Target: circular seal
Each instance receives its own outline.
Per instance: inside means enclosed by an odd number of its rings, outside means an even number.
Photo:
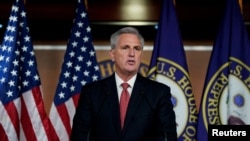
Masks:
[[[204,91],[203,99],[201,107],[202,109],[202,115],[205,127],[208,129],[208,124],[215,125],[223,125],[227,124],[232,125],[239,125],[250,124],[250,114],[247,109],[247,107],[250,107],[250,103],[244,102],[250,99],[250,90],[249,86],[250,80],[250,67],[245,64],[241,61],[236,58],[230,57],[230,61],[222,65],[211,77],[208,82]]]
[[[157,57],[157,62],[156,66],[155,66],[149,70],[148,76],[152,79],[167,85],[171,88],[172,99],[171,99],[174,106],[174,110],[176,115],[176,121],[178,138],[183,140],[188,138],[191,139],[195,137],[196,133],[197,115],[197,111],[194,97],[188,73],[182,66],[173,61],[169,60],[168,59],[159,57],[158,59]]]

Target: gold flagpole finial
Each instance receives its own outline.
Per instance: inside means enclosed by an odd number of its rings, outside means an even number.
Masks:
[[[243,13],[243,0],[238,0],[239,5],[241,10],[242,15]]]

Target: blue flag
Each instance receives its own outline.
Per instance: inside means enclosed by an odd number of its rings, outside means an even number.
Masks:
[[[237,0],[226,0],[225,14],[222,19],[216,39],[214,43],[212,53],[210,59],[207,73],[203,90],[199,114],[198,124],[197,141],[208,141],[208,125],[241,125],[250,124],[250,115],[249,111],[250,103],[250,67],[250,61],[249,57],[250,51],[250,43],[248,38],[248,34],[246,30],[240,8]]]
[[[60,76],[53,103],[51,108],[50,115],[51,120],[58,135],[61,141],[68,141],[70,136],[73,118],[77,104],[80,94],[82,86],[87,84],[101,79],[101,77],[97,60],[94,47],[92,41],[91,29],[89,24],[87,12],[83,0],[78,0],[76,12],[76,16],[73,22],[73,27],[71,31],[71,36],[68,42],[61,70]]]
[[[161,15],[159,22],[157,35],[154,43],[154,47],[150,64],[149,68],[148,77],[156,81],[161,82],[171,87],[172,98],[172,102],[174,106],[174,110],[176,115],[176,122],[178,138],[179,141],[188,140],[192,140],[196,139],[197,112],[196,105],[189,76],[188,68],[187,66],[184,48],[182,41],[178,23],[173,2],[173,0],[163,0]]]

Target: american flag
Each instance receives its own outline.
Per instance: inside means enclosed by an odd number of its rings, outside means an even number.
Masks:
[[[0,135],[1,141],[54,141],[56,140],[53,135],[49,135],[53,132],[52,128],[49,118],[46,113],[44,107],[43,99],[41,89],[41,85],[40,78],[38,73],[35,55],[34,53],[28,26],[27,27],[26,13],[23,0],[16,0],[12,7],[11,12],[6,30],[0,49],[0,114]]]
[[[68,141],[70,136],[72,124],[73,117],[75,113],[75,109],[78,103],[78,100],[80,95],[81,87],[86,84],[95,81],[99,80],[101,77],[97,61],[95,52],[92,41],[91,30],[88,19],[87,12],[85,8],[85,4],[80,0],[78,0],[76,12],[76,16],[73,22],[73,27],[71,31],[71,36],[68,42],[67,47],[64,58],[64,61],[62,65],[61,72],[54,99],[50,112],[50,118],[59,138],[60,136],[60,141]]]

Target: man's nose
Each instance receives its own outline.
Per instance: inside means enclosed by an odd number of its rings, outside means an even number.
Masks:
[[[130,56],[134,56],[135,52],[136,51],[132,48],[130,49],[129,50],[129,54]]]

